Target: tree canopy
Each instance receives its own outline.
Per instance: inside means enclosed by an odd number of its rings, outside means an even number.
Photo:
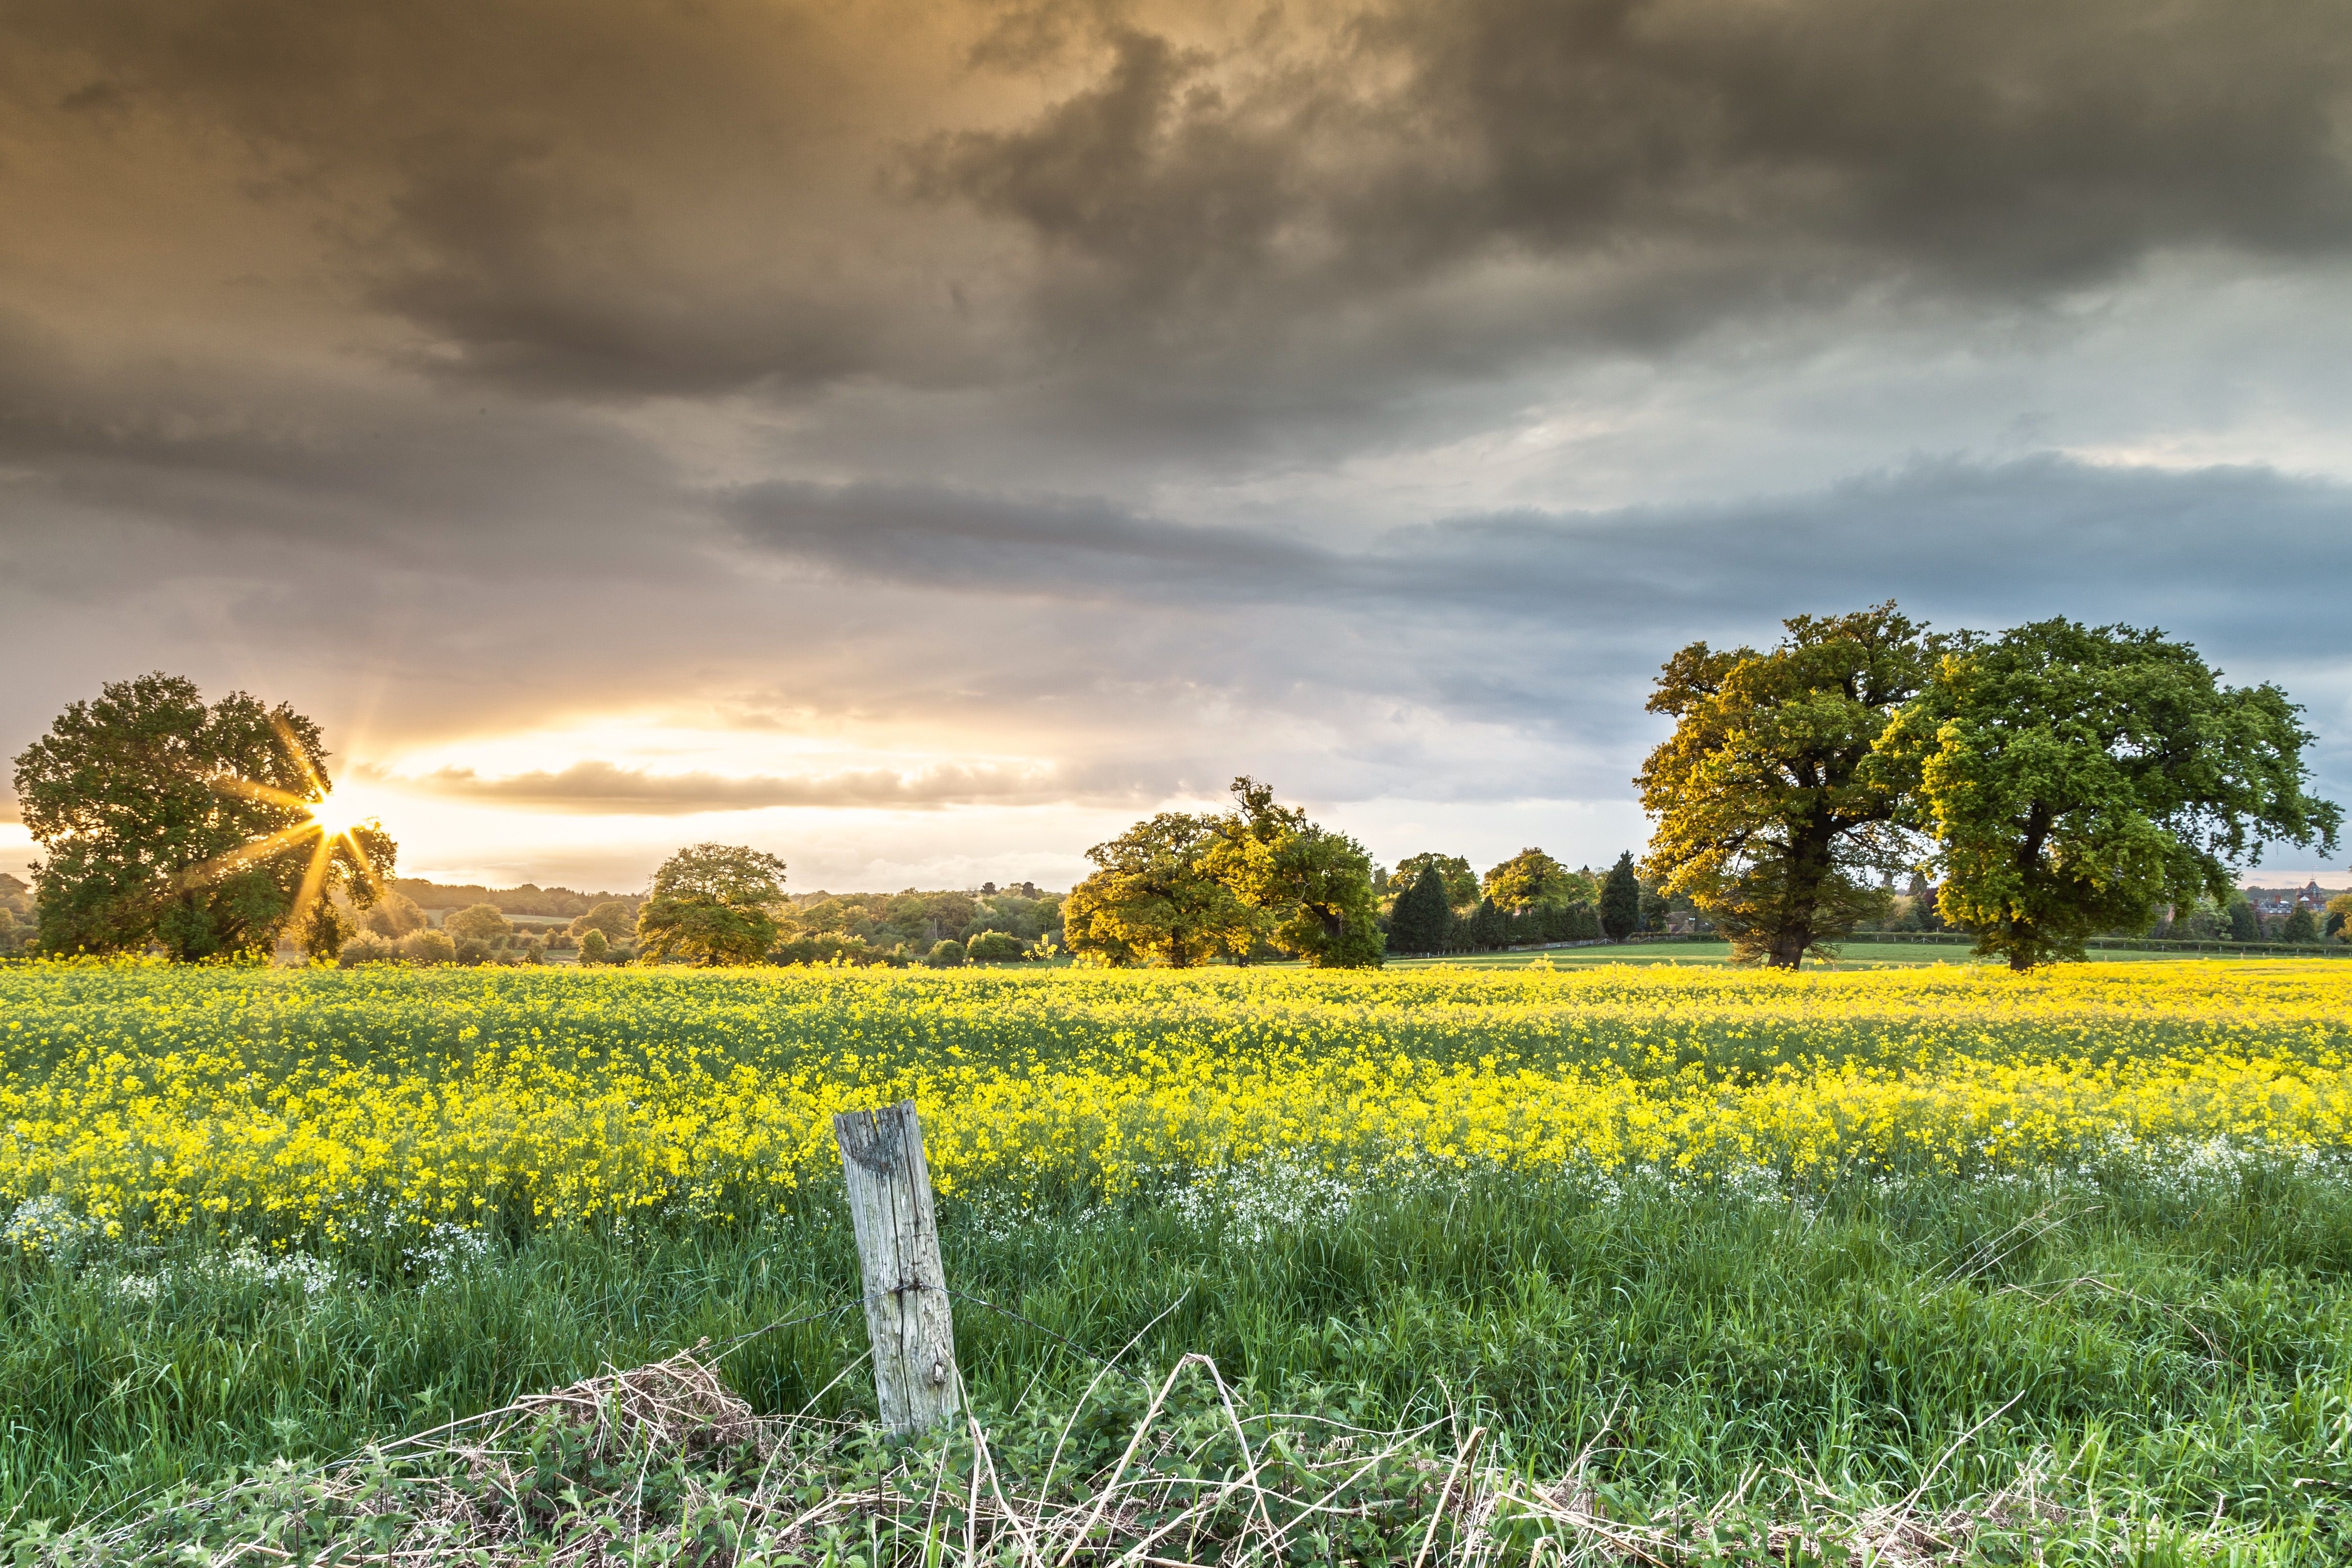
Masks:
[[[2193,649],[2156,631],[2053,620],[2021,626],[1991,640],[1968,639],[1944,653],[1929,684],[1884,737],[1879,749],[1918,780],[1915,820],[1937,836],[1943,874],[1937,904],[1946,920],[1979,932],[1978,952],[2006,957],[2015,969],[2083,954],[2083,937],[2105,929],[2140,929],[2158,904],[2188,904],[2202,894],[2226,904],[2236,896],[2234,867],[2257,862],[2271,841],[2334,848],[2341,810],[2307,793],[2300,711],[2276,686],[2226,687]]]
[[[1732,939],[1736,954],[1787,968],[1848,933],[1883,903],[1874,879],[1903,865],[1907,843],[1897,824],[1908,803],[1916,761],[1876,746],[1898,711],[1925,687],[1945,643],[1885,604],[1846,615],[1787,619],[1783,641],[1768,652],[1690,644],[1665,664],[1647,707],[1677,719],[1675,731],[1651,754],[1636,782],[1655,825],[1645,864],[1668,894],[1685,894]]]
[[[1413,884],[1424,868],[1433,868],[1440,875],[1449,910],[1474,907],[1481,895],[1481,881],[1465,857],[1423,852],[1399,862],[1390,882],[1399,893]]]
[[[1538,848],[1528,848],[1487,871],[1482,882],[1483,894],[1502,910],[1518,914],[1531,909],[1555,908],[1593,898],[1598,891],[1592,880],[1581,873],[1570,870]]]
[[[1219,823],[1220,841],[1210,855],[1213,871],[1245,904],[1266,918],[1268,937],[1276,947],[1318,967],[1379,967],[1385,947],[1372,891],[1372,865],[1369,854],[1355,839],[1310,822],[1302,810],[1276,803],[1271,788],[1245,776],[1233,780],[1235,810]]]
[[[1068,946],[1084,960],[1097,964],[1190,967],[1225,957],[1244,961],[1262,941],[1319,967],[1378,965],[1385,946],[1373,897],[1370,857],[1355,840],[1311,823],[1301,810],[1276,803],[1270,788],[1245,777],[1234,780],[1234,810],[1222,816],[1162,812],[1087,852],[1098,870],[1072,891],[1061,908]]]
[[[393,840],[373,821],[330,830],[313,813],[332,791],[320,728],[283,703],[273,708],[240,691],[207,705],[192,681],[158,673],[105,685],[97,699],[74,703],[15,762],[14,783],[26,824],[47,855],[35,873],[39,946],[53,953],[116,953],[158,947],[178,962],[266,953],[289,933],[314,957],[333,957],[350,931],[339,904],[370,907],[397,853]]]
[[[683,958],[707,966],[752,964],[764,959],[778,936],[777,907],[783,902],[784,862],[773,855],[747,847],[700,843],[677,852],[656,871],[637,920],[639,956],[649,959]]]
[[[1217,873],[1212,854],[1223,841],[1218,818],[1165,811],[1136,824],[1117,838],[1091,848],[1087,856],[1098,869],[1070,892],[1061,907],[1066,941],[1071,951],[1086,962],[1113,966],[1147,964],[1173,967],[1193,967],[1223,955],[1245,958],[1259,935],[1259,919]]]

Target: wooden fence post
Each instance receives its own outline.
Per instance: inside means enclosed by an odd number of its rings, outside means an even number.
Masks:
[[[858,1249],[880,1420],[895,1435],[908,1435],[953,1419],[961,1409],[950,1306],[944,1280],[931,1191],[916,1106],[907,1102],[877,1110],[839,1113],[834,1118]]]

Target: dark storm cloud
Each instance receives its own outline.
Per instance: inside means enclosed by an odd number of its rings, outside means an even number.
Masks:
[[[599,814],[669,815],[789,807],[933,808],[977,802],[1017,802],[1053,799],[1060,792],[1053,780],[1038,775],[984,768],[944,767],[905,772],[877,768],[808,776],[730,776],[706,772],[658,773],[591,759],[551,773],[546,770],[484,779],[471,769],[450,768],[402,782],[440,794],[465,799]]]
[[[919,388],[1057,377],[1088,388],[1133,382],[1134,420],[1192,386],[1237,394],[1256,416],[1480,374],[1550,344],[1665,341],[1743,312],[1832,305],[1871,290],[2016,301],[2117,276],[2165,247],[2221,246],[2291,256],[2340,253],[2352,231],[2345,135],[2352,39],[2336,0],[1937,4],[1930,0],[1488,0],[1223,15],[1192,6],[836,6],[722,0],[685,7],[589,0],[323,7],[284,0],[195,0],[163,10],[130,0],[17,0],[0,89],[20,100],[22,145],[70,141],[101,181],[110,157],[186,158],[264,207],[306,214],[351,298],[406,324],[414,340],[382,350],[432,371],[593,398],[758,390],[787,399],[859,378]]]
[[[1107,290],[1097,312],[1203,313],[1271,291],[1286,309],[1314,311],[1478,260],[1532,257],[1582,276],[1541,330],[1646,337],[1703,322],[1726,307],[1831,298],[1864,287],[1919,287],[2024,298],[2109,276],[2159,246],[2220,245],[2292,254],[2340,251],[2352,235],[2352,183],[2343,129],[2352,76],[2352,31],[2329,0],[2252,7],[2221,0],[2056,5],[2028,0],[1958,6],[1920,0],[1470,1],[1373,8],[1286,49],[1184,47],[1139,26],[1115,29],[1100,79],[1015,130],[943,134],[925,151],[923,187],[1023,223],[1062,256],[1094,264],[1069,287]]]
[[[718,502],[747,543],[821,572],[979,594],[1211,606],[1276,603],[1373,614],[1398,633],[1488,621],[1546,631],[1590,647],[1643,648],[1649,659],[1683,635],[1768,636],[1780,615],[1848,608],[1886,598],[1982,626],[2053,614],[2167,625],[2267,656],[2307,646],[2312,618],[2326,616],[2352,570],[2352,489],[2255,468],[2122,469],[2041,456],[2014,463],[1921,462],[1811,495],[1709,506],[1573,514],[1525,511],[1451,518],[1345,544],[1168,522],[1099,502],[1024,498],[906,486],[753,486]]]

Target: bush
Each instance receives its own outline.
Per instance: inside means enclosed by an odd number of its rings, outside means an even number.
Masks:
[[[401,955],[397,945],[372,931],[363,931],[345,944],[337,958],[337,967],[349,968],[363,963],[397,962]]]
[[[402,939],[398,945],[398,955],[404,961],[416,965],[434,965],[456,962],[456,944],[446,932],[434,928],[415,932]]]
[[[611,946],[605,933],[600,928],[590,926],[583,931],[579,939],[579,962],[583,965],[602,964],[607,961]]]
[[[950,937],[937,944],[924,959],[929,967],[960,967],[966,962],[966,950],[963,944]]]
[[[967,961],[974,963],[996,963],[1020,961],[1024,956],[1024,946],[1018,938],[1007,933],[992,931],[977,934],[964,949]]]

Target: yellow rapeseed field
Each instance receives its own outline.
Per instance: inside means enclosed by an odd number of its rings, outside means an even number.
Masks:
[[[1984,1174],[2149,1155],[2215,1144],[2336,1155],[2352,1130],[2352,964],[2238,962],[2081,965],[2031,977],[1960,966],[1789,977],[1720,968],[1426,969],[1386,975],[1224,969],[1192,973],[389,969],[262,971],[75,963],[0,968],[0,1204],[49,1194],[101,1222],[157,1228],[209,1216],[290,1234],[517,1213],[556,1221],[639,1215],[742,1216],[834,1167],[829,1113],[909,1096],[922,1107],[932,1172],[943,1190],[1107,1194],[1281,1153],[1336,1171],[1659,1168],[1703,1180],[1760,1169],[1799,1183],[1877,1171]]]

